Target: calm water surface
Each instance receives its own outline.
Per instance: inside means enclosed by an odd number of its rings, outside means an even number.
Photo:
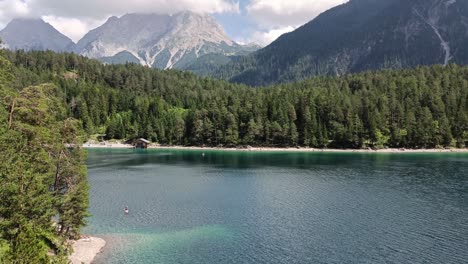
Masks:
[[[98,257],[96,263],[175,263],[179,264],[274,263],[468,263],[468,154],[409,154],[259,153],[206,151],[204,157],[201,151],[138,150],[89,150],[88,166],[91,189],[91,218],[85,232],[105,238],[108,243],[103,254]],[[123,206],[129,206],[130,215],[123,215]]]

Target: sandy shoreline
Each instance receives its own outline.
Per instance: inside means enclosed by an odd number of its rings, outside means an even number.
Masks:
[[[131,145],[129,144],[117,143],[113,143],[107,142],[104,144],[98,144],[90,143],[86,143],[81,146],[84,148],[91,148],[89,149],[96,148],[102,148],[100,149],[109,148],[115,148],[126,149],[130,149],[135,148]]]
[[[237,148],[226,148],[204,147],[196,147],[174,146],[167,146],[151,145],[148,149],[158,149],[165,150],[163,149],[174,150],[204,150],[208,151],[212,150],[221,151],[234,151],[257,152],[324,152],[347,153],[468,153],[468,148],[460,149],[382,149],[378,150],[366,149],[328,149],[306,148],[281,148],[259,147]],[[119,143],[91,144],[85,143],[82,147],[89,149],[130,149],[134,148],[132,145]]]
[[[102,250],[106,243],[104,239],[96,237],[91,237],[78,240],[73,243],[73,254],[69,258],[72,264],[82,264],[80,263],[91,264],[94,259]]]

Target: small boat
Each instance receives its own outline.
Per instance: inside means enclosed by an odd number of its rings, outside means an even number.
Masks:
[[[124,208],[124,212],[127,216],[129,214],[129,210],[128,207],[126,207]]]

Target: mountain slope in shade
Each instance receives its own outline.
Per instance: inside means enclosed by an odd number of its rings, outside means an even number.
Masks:
[[[6,47],[13,50],[23,49],[24,50],[50,50],[60,52],[68,51],[74,45],[73,41],[55,29],[54,27],[40,19],[13,19],[0,33],[0,38],[4,42]]]
[[[352,0],[347,3],[331,9],[293,32],[284,35],[267,47],[249,56],[243,57],[221,68],[215,75],[232,81],[255,85],[260,85],[297,80],[317,75],[340,75],[367,70],[375,70],[387,68],[403,68],[424,65],[453,63],[468,64],[468,1],[464,0]]]
[[[214,53],[225,55],[235,55],[246,49],[231,40],[225,33],[222,27],[209,15],[202,15],[189,12],[183,12],[173,15],[143,14],[127,14],[120,18],[112,17],[103,25],[91,31],[78,42],[75,48],[75,52],[88,57],[100,59],[106,62],[117,63],[133,62],[137,61],[144,65],[163,69],[172,68],[182,68],[188,65],[201,56]]]
[[[245,56],[260,49],[261,47],[255,44],[251,44],[243,46],[243,50],[239,51],[234,55],[228,55],[217,53],[212,53],[201,56],[189,63],[182,66],[179,69],[192,72],[200,76],[210,76],[211,73],[216,71],[219,68],[235,60],[240,56]]]

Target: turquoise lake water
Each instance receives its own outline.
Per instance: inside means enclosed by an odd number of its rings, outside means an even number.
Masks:
[[[89,150],[88,169],[91,188],[91,217],[85,233],[103,237],[108,243],[103,254],[96,259],[96,263],[166,263],[170,264],[281,263],[468,263],[468,154],[407,154],[313,153],[261,153],[204,151],[159,150]],[[130,207],[129,216],[123,213],[124,206]]]

